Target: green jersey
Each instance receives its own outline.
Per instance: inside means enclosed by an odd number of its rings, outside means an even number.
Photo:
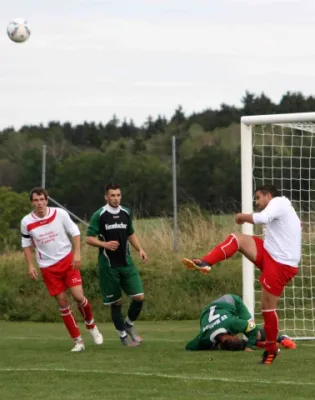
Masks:
[[[96,236],[101,240],[106,242],[111,241],[119,241],[119,246],[117,250],[113,251],[101,248],[99,255],[110,267],[121,267],[133,265],[129,250],[128,237],[134,233],[131,210],[129,208],[120,206],[118,208],[114,208],[108,205],[105,205],[93,214],[91,218],[87,233],[87,236]]]
[[[186,345],[186,350],[206,350],[215,349],[218,343],[216,338],[221,334],[235,334],[244,333],[248,339],[248,347],[254,347],[256,342],[258,329],[252,319],[251,315],[240,297],[232,294],[228,294],[212,302],[203,309],[200,316],[200,333]]]

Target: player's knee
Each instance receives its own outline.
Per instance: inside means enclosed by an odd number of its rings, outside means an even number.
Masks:
[[[70,306],[69,302],[66,300],[60,300],[62,301],[58,301],[59,308],[61,309],[65,309]]]
[[[122,306],[122,300],[120,300],[116,301],[117,302],[111,304],[111,306],[110,304],[111,308],[117,308]]]
[[[246,243],[246,239],[248,235],[244,235],[243,233],[237,232],[233,232],[231,235],[234,237],[237,242],[239,250],[240,249],[241,249],[244,244],[245,241]]]
[[[144,300],[144,294],[140,294],[140,295],[133,296],[131,297],[132,301],[134,301],[143,302]]]
[[[57,295],[56,298],[58,304],[61,309],[67,308],[69,306],[69,302],[65,292],[64,292]]]

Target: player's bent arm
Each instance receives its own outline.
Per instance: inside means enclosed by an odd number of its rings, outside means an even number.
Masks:
[[[87,236],[86,239],[86,244],[87,244],[94,247],[102,248],[106,248],[106,242],[100,240],[96,237],[91,236]]]
[[[134,233],[129,236],[128,235],[128,240],[130,243],[135,249],[135,250],[139,252],[139,251],[143,249],[142,248],[140,244],[139,240],[136,234]]]
[[[249,214],[239,213],[235,215],[235,222],[238,224],[242,224],[247,222],[248,223],[254,224],[253,218],[253,214]]]
[[[269,223],[273,220],[280,217],[283,213],[284,210],[283,205],[279,204],[276,202],[269,202],[267,206],[263,211],[259,212],[253,214],[253,218],[254,224],[265,224]]]
[[[254,348],[256,343],[257,337],[258,328],[253,320],[247,321],[249,320],[243,320],[239,318],[234,318],[233,323],[234,332],[242,333],[246,336],[248,340],[246,346],[250,348]]]

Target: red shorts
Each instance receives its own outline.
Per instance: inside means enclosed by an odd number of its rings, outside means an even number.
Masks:
[[[273,259],[263,245],[264,244],[263,240],[259,238],[254,236],[255,241],[257,250],[257,255],[255,265],[262,271],[260,277],[260,282],[263,288],[268,292],[273,295],[280,297],[284,289],[287,284],[298,272],[298,268],[286,265],[278,262]]]
[[[69,287],[73,287],[75,286],[82,285],[82,281],[81,277],[80,270],[75,270],[72,265],[73,255],[71,251],[67,256],[55,264],[49,267],[41,268],[41,272],[45,283],[50,295],[55,296],[61,293],[66,291]]]

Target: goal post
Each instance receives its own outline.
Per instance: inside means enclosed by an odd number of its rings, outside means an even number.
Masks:
[[[280,190],[281,194],[287,196],[292,202],[303,224],[302,243],[302,256],[299,272],[292,282],[286,287],[280,300],[278,309],[280,330],[298,339],[315,339],[315,111],[305,113],[296,113],[250,116],[242,116],[241,121],[241,173],[242,213],[253,213],[253,193],[256,187],[265,184],[273,184]],[[253,265],[243,255],[242,262],[243,292],[243,299],[252,314],[260,320],[260,286],[257,279],[259,275]],[[241,231],[246,234],[262,233],[250,224],[244,224]]]

